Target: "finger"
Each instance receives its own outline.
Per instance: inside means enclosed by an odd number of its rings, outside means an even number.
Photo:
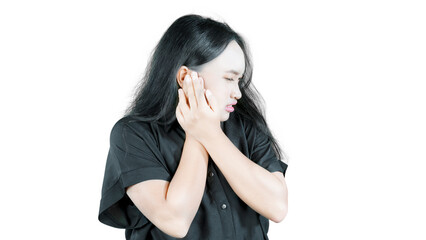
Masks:
[[[205,108],[203,107],[208,107],[207,98],[206,100],[205,91],[206,91],[203,86],[204,84],[203,85],[204,80],[201,76],[199,79],[200,79],[199,93],[198,100],[199,106]]]
[[[201,81],[201,77],[198,77],[198,78],[194,80],[194,89],[195,97],[197,102],[197,106],[199,107],[202,106],[203,102],[204,94]]]
[[[179,104],[178,107],[176,109],[175,114],[178,121],[178,122],[183,123],[183,117],[182,113],[180,109],[180,108]]]
[[[184,119],[186,115],[189,114],[190,110],[186,102],[186,98],[184,94],[182,89],[179,89],[178,92],[179,96],[179,100],[178,107],[179,107],[183,117]]]
[[[188,89],[188,96],[190,105],[190,109],[191,111],[199,106],[197,106],[197,101],[194,88],[194,78],[196,73],[193,72],[191,76],[187,85],[188,86],[187,91]]]
[[[189,98],[188,91],[190,80],[190,76],[188,75],[186,75],[183,82],[183,86],[182,89],[184,94],[186,98],[186,102],[188,106],[190,106],[189,102]]]
[[[198,76],[197,72],[193,71],[191,73],[191,77],[192,79],[196,79]]]
[[[178,89],[178,93],[179,99],[177,107],[178,112],[182,117],[183,120],[184,113],[183,115],[182,109],[182,105],[186,105],[186,100],[184,101],[183,102],[182,98],[185,98],[183,91],[183,89]]]
[[[205,89],[204,84],[204,79],[201,77],[200,76],[202,89]]]
[[[208,88],[206,91],[206,95],[209,102],[209,104],[214,112],[215,112],[219,109],[218,108],[215,96],[212,93]]]

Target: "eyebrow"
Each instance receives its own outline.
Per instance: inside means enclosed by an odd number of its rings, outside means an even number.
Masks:
[[[232,73],[236,75],[237,75],[241,74],[237,71],[232,69],[230,70],[224,71],[227,73]]]

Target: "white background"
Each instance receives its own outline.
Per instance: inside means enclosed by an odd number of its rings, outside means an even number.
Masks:
[[[200,1],[73,1],[0,1],[0,100],[2,114],[0,128],[1,152],[1,239],[124,239],[124,231],[104,225],[97,220],[102,183],[111,129],[130,102],[134,88],[143,75],[149,55],[157,42],[173,21],[182,15],[193,13],[224,21],[246,38],[252,52],[254,64],[253,82],[265,99],[267,118],[271,129],[290,158],[286,178],[289,191],[289,213],[281,223],[270,222],[269,238],[274,240],[283,239],[426,239],[426,185],[425,167],[426,155],[426,46],[426,9],[420,1],[381,1],[373,0],[343,1],[294,1],[281,3],[266,1],[211,1],[204,3]]]

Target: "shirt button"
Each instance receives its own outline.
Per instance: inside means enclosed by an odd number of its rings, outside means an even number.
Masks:
[[[226,207],[226,204],[222,204],[222,209],[226,209],[227,205]]]
[[[213,177],[214,175],[213,171],[212,173],[211,171],[209,174],[210,177]]]

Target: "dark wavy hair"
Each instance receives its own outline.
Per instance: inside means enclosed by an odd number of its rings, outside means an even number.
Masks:
[[[242,95],[237,104],[233,113],[250,121],[270,138],[277,158],[288,160],[286,154],[281,149],[266,123],[264,105],[264,100],[251,82],[253,69],[249,49],[245,41],[240,35],[230,28],[228,24],[219,22],[212,19],[193,14],[189,14],[181,17],[174,21],[164,34],[152,52],[142,80],[135,89],[133,101],[125,111],[125,116],[131,116],[142,121],[153,121],[163,125],[168,125],[176,120],[175,112],[178,102],[178,91],[180,87],[176,80],[178,70],[183,65],[194,71],[200,71],[200,66],[218,57],[232,40],[236,41],[244,53],[245,59],[245,70],[239,84]]]

